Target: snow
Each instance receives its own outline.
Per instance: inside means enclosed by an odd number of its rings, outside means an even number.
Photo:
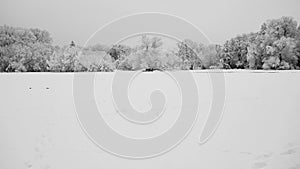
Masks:
[[[63,169],[67,168],[78,169],[115,168],[142,169],[161,169],[165,168],[180,169],[268,169],[298,169],[300,165],[300,106],[299,102],[300,94],[300,71],[266,71],[224,70],[226,95],[224,114],[222,120],[213,137],[204,144],[199,144],[199,139],[204,123],[209,111],[212,97],[212,88],[208,73],[219,73],[222,71],[207,70],[205,71],[191,71],[197,83],[199,95],[199,115],[196,123],[192,131],[184,141],[168,153],[154,158],[141,160],[124,159],[107,153],[94,144],[85,134],[78,121],[73,101],[72,85],[74,73],[6,73],[0,74],[0,153],[0,168],[37,169]],[[125,121],[112,109],[111,84],[113,73],[97,73],[95,80],[95,99],[105,120],[119,133],[133,137],[145,137],[156,136],[167,130],[178,117],[180,104],[180,96],[176,87],[170,79],[161,72],[146,72],[138,75],[129,91],[129,96],[136,109],[144,111],[151,107],[148,96],[152,89],[160,86],[166,93],[168,108],[162,118],[150,125],[136,125]]]

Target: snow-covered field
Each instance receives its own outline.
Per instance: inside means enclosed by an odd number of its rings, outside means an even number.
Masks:
[[[212,95],[212,89],[208,74],[204,71],[193,72],[199,91],[199,114],[197,122],[188,137],[177,147],[164,155],[149,159],[141,160],[123,159],[107,153],[96,146],[84,133],[78,121],[73,101],[72,85],[73,73],[7,73],[0,74],[0,169],[110,169],[114,168],[121,169],[229,169],[300,169],[300,71],[265,72],[261,71],[225,71],[226,96],[225,107],[222,120],[214,135],[209,141],[202,145],[198,143],[205,118],[209,112]],[[124,121],[113,109],[110,89],[113,73],[97,73],[95,81],[95,98],[98,105],[103,111],[101,112],[105,119],[114,129],[123,134],[134,137],[146,137],[158,135],[172,125],[179,113],[178,100],[180,96],[174,83],[160,72],[141,73],[133,83],[129,91],[130,96],[136,109],[144,111],[150,108],[148,96],[153,88],[159,88],[166,93],[168,107],[163,117],[153,124],[144,126],[134,125]]]

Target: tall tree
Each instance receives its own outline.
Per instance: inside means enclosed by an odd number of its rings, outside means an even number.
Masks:
[[[177,44],[178,48],[178,50],[177,54],[182,60],[182,69],[188,69],[192,70],[197,69],[202,67],[202,64],[200,59],[199,54],[203,49],[204,45],[200,44],[189,39],[186,39],[181,42]]]

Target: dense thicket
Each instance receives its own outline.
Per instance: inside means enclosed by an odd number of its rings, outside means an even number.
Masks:
[[[119,44],[117,45],[108,46],[97,44],[92,46],[84,47],[77,46],[72,40],[70,45],[61,46],[53,46],[50,34],[46,31],[38,29],[33,29],[17,28],[6,26],[0,26],[0,72],[44,72],[48,71],[57,72],[92,71],[113,71],[117,69],[124,70],[184,70],[207,69],[300,69],[300,28],[295,20],[290,17],[283,17],[278,19],[269,20],[262,24],[260,30],[256,32],[239,35],[227,41],[222,45],[214,45],[216,44],[204,45],[187,39],[177,44],[177,48],[173,50],[167,50],[163,48],[163,42],[161,38],[142,36],[139,46],[131,47]]]

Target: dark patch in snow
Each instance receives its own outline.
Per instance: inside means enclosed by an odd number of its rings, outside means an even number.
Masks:
[[[264,167],[267,166],[267,163],[263,162],[256,162],[258,163],[254,163],[252,167],[254,169],[259,169]]]
[[[289,149],[281,153],[281,155],[289,155],[297,153],[297,148],[292,148],[290,149]]]

